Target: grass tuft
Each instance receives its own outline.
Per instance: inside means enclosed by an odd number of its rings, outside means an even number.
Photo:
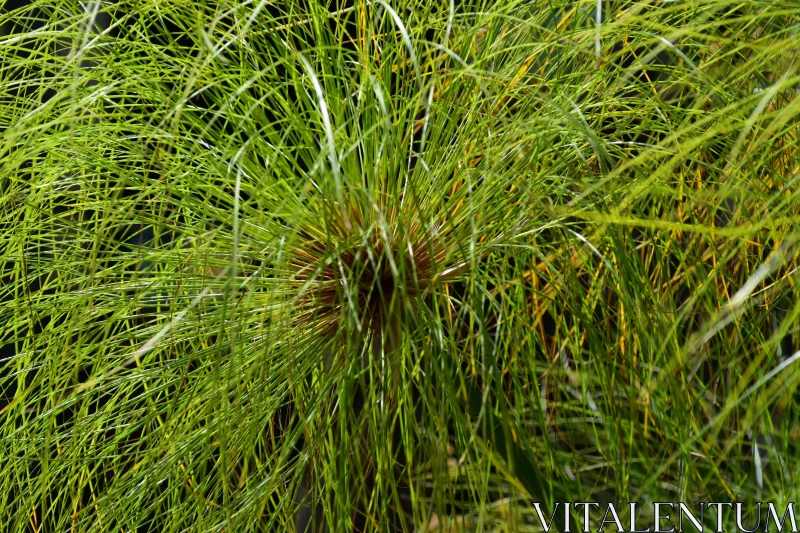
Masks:
[[[0,10],[0,494],[0,521],[6,531],[537,531],[536,501],[615,501],[626,524],[627,502],[795,501],[800,480],[800,413],[796,406],[800,336],[798,277],[799,6],[788,2],[718,0],[610,2],[352,0],[344,3],[140,0],[75,2],[34,0]]]

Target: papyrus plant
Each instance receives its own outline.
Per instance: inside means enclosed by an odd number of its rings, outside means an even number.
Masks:
[[[790,2],[410,2],[129,1],[81,2],[37,1],[0,16],[0,521],[6,531],[342,531],[523,530],[536,522],[533,501],[792,499],[797,485],[797,415],[793,401],[798,330],[796,283],[798,6]]]

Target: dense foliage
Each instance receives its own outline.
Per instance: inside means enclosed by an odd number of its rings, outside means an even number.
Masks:
[[[800,412],[795,405],[800,339],[800,302],[796,293],[800,203],[798,146],[800,6],[797,2],[712,0],[578,2],[363,0],[327,5],[314,0],[248,1],[130,0],[76,2],[48,0],[0,13],[0,520],[4,531],[502,531],[538,529],[533,502],[576,501],[794,501],[800,485]]]

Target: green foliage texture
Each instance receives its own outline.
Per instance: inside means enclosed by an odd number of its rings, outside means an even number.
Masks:
[[[0,12],[0,526],[8,532],[150,531],[296,531],[386,531],[540,531],[533,502],[567,501],[768,501],[793,502],[800,486],[800,412],[795,404],[800,338],[797,247],[800,212],[799,112],[800,4],[794,0],[556,1],[534,0],[359,0],[329,4],[315,0],[146,0],[90,1],[48,0]]]

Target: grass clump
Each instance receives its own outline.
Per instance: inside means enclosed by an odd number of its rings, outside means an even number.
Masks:
[[[632,501],[792,501],[797,497],[800,419],[795,403],[800,309],[796,295],[798,195],[798,6],[774,2],[451,2],[229,2],[131,1],[75,3],[55,0],[33,2],[0,15],[0,467],[0,519],[9,531],[355,531],[536,530],[535,501]]]

